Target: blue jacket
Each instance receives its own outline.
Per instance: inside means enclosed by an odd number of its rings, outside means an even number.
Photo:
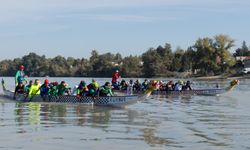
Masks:
[[[43,96],[48,96],[50,91],[50,88],[47,84],[47,87],[44,83],[40,88],[40,95]]]

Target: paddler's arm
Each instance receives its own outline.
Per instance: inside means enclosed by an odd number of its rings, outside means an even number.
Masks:
[[[32,97],[32,94],[33,90],[32,85],[29,90],[29,92],[27,96],[27,97],[31,98],[29,97]]]
[[[18,82],[18,78],[20,75],[20,71],[17,71],[15,77],[15,82],[16,86]]]
[[[110,96],[114,96],[114,94],[111,88],[108,90]]]
[[[76,95],[79,99],[81,97],[80,92],[80,91],[77,87],[76,91]]]

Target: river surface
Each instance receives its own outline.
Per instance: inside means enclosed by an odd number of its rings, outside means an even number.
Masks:
[[[179,96],[175,97],[157,96],[153,96],[141,102],[129,106],[125,108],[118,108],[87,106],[76,104],[38,103],[16,103],[4,98],[0,98],[0,150],[83,150],[132,150],[192,150],[241,150],[250,149],[250,80],[241,80],[239,86],[231,92],[218,96]],[[226,86],[231,80],[197,81],[193,80],[193,88],[213,88],[217,83],[222,87]],[[65,80],[71,87],[83,79],[88,82],[92,79],[88,78],[49,78],[50,81],[58,81]],[[4,77],[7,88],[13,88],[14,84],[13,78],[8,78]],[[108,79],[96,79],[98,82],[103,83]],[[3,93],[1,88],[0,93]]]

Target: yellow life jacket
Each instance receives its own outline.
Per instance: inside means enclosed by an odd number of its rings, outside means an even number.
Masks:
[[[39,95],[40,93],[40,86],[42,85],[39,84],[35,85],[37,84],[32,84],[30,88],[29,95],[29,96],[34,95]]]

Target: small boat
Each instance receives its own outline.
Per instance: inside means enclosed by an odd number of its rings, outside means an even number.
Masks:
[[[149,90],[142,95],[134,95],[116,96],[94,96],[96,97],[90,96],[78,97],[74,95],[51,96],[49,96],[42,97],[39,95],[33,95],[30,97],[28,97],[23,94],[16,95],[15,100],[14,97],[14,91],[7,90],[4,83],[4,80],[2,80],[3,95],[2,96],[14,101],[23,102],[45,102],[64,103],[76,103],[89,105],[106,106],[118,107],[122,107],[136,103],[141,100],[145,99],[150,95],[153,90]]]

